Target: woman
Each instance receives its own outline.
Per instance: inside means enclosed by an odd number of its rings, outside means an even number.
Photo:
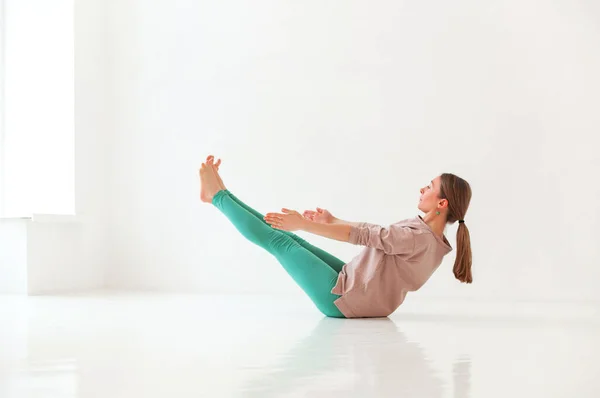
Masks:
[[[397,309],[409,291],[416,291],[426,282],[452,249],[444,234],[445,225],[459,221],[457,240],[458,250],[453,271],[459,282],[472,283],[471,266],[472,259],[469,232],[463,221],[471,199],[471,188],[466,181],[452,174],[441,174],[420,190],[421,196],[418,208],[425,213],[425,218],[419,216],[394,223],[386,228],[375,224],[345,222],[334,217],[327,211],[319,208],[315,211],[305,211],[303,215],[295,211],[283,208],[281,213],[268,213],[264,216],[246,205],[227,190],[218,172],[221,160],[215,163],[212,154],[200,168],[201,192],[200,197],[203,202],[211,203],[224,214],[247,239],[271,253],[311,299],[323,314],[330,317],[345,318],[387,317]],[[347,263],[310,244],[291,232],[300,230],[364,247],[363,251]]]

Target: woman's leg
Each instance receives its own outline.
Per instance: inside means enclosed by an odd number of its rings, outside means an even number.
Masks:
[[[345,262],[325,251],[309,243],[297,235],[287,231],[280,231],[279,232],[286,234],[294,239],[303,247],[328,264],[328,265],[339,273],[345,264]],[[215,165],[214,160],[214,156],[210,155],[207,159],[207,164],[213,167],[212,170],[221,188],[227,191],[231,198],[261,221],[268,225],[264,219],[264,215],[247,205],[226,189],[218,172],[218,167],[220,164],[220,159]]]
[[[326,263],[301,245],[290,236],[272,228],[236,202],[226,190],[221,190],[212,197],[212,204],[224,214],[243,236],[253,243],[265,249],[277,259],[286,271],[311,299],[322,313],[331,317],[344,317],[337,307],[334,302],[339,296],[330,293],[337,281],[338,273]]]
[[[339,273],[344,265],[345,262],[325,251],[309,243],[297,235],[287,231],[283,231],[279,230],[279,232],[283,233],[289,236],[297,242],[303,247],[328,264],[332,268]],[[228,194],[236,203],[244,208],[262,222],[268,225],[264,220],[264,215],[248,206],[240,200],[233,194],[227,190],[226,191]]]
[[[275,257],[287,272],[309,297],[322,313],[331,317],[343,318],[344,316],[333,302],[340,297],[331,292],[337,281],[338,273],[326,263],[302,246],[289,236],[275,229],[251,213],[235,201],[231,197],[211,164],[209,162],[208,166],[203,164],[200,170],[200,177],[202,185],[200,199],[204,202],[211,203],[227,217],[240,233],[253,243],[265,249]]]

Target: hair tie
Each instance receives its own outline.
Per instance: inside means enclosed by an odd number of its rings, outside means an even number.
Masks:
[[[464,223],[464,220],[458,220],[458,223]]]

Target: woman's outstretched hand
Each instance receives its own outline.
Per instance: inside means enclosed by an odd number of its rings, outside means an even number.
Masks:
[[[283,208],[281,213],[267,213],[264,218],[267,223],[275,229],[287,231],[293,231],[300,230],[332,239],[344,242],[349,242],[352,226],[349,224],[336,223],[337,219],[330,215],[330,223],[320,222],[315,222],[310,219],[305,217],[296,211]],[[326,220],[325,211],[317,212],[319,215],[318,219]]]
[[[303,216],[307,219],[311,220],[311,221],[323,224],[329,224],[333,222],[334,218],[332,214],[327,210],[316,207],[316,211],[308,210],[304,211]]]
[[[304,218],[301,214],[296,211],[283,208],[281,213],[267,213],[264,218],[266,222],[274,228],[286,231],[292,231],[303,230],[308,220]]]

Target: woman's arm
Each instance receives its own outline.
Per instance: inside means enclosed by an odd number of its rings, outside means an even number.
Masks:
[[[357,228],[366,227],[372,227],[377,225],[375,224],[374,224],[366,222],[351,222],[339,219],[334,217],[332,221],[331,220],[331,224],[340,224],[349,225],[353,227],[359,227]]]
[[[334,216],[330,224],[336,224],[341,225],[341,224],[353,226],[359,226],[360,223],[358,222],[351,222],[339,219],[335,217]]]
[[[333,223],[327,224],[317,223],[312,221],[306,220],[306,223],[302,226],[302,230],[314,234],[322,236],[327,238],[336,240],[344,242],[349,242],[350,233],[352,228],[352,225],[348,223]]]
[[[415,243],[415,238],[412,229],[396,223],[391,225],[387,228],[378,225],[358,222],[356,226],[349,223],[321,223],[313,221],[304,217],[296,211],[283,208],[282,213],[267,213],[265,216],[265,221],[274,228],[289,231],[301,230],[335,240],[378,249],[383,251],[387,254],[396,254],[409,253],[413,251]]]
[[[286,231],[296,231],[300,230],[308,232],[328,238],[344,242],[349,242],[352,229],[356,227],[346,223],[325,223],[313,221],[304,217],[296,211],[284,208],[281,213],[267,213],[264,218],[266,222],[274,228]]]

